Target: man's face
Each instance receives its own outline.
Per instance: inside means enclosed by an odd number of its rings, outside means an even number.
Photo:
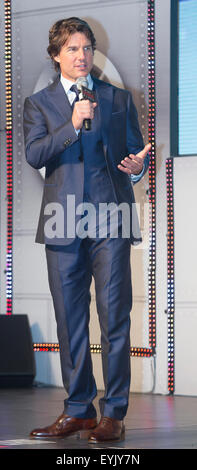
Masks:
[[[59,55],[53,58],[60,64],[61,73],[64,77],[72,81],[76,81],[78,77],[87,76],[91,70],[93,65],[93,52],[91,42],[84,33],[77,32],[71,35],[70,35],[63,47],[61,49]]]

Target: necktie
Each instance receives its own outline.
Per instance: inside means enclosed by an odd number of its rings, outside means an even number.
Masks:
[[[74,100],[73,101],[72,106],[71,104],[72,110],[73,110],[75,102],[78,101],[79,101],[79,95],[80,93],[76,85],[72,85],[70,89],[71,91],[75,92],[76,96]],[[81,130],[80,130],[78,131],[77,131],[79,139],[79,143],[81,151],[79,158],[80,161],[83,161],[83,154],[81,146]]]
[[[72,104],[72,108],[74,107],[74,103],[77,101],[79,101],[79,93],[80,93],[76,85],[72,85],[70,89],[71,91],[75,92],[76,96]]]

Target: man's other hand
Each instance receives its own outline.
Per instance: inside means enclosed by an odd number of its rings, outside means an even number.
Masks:
[[[151,144],[147,144],[142,151],[135,155],[134,154],[130,154],[122,160],[118,167],[120,170],[130,175],[132,175],[130,174],[136,175],[140,174],[143,168],[144,162],[144,160],[147,154],[150,150],[151,148]]]

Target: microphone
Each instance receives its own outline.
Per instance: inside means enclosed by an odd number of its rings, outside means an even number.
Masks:
[[[79,92],[79,100],[88,100],[92,102],[95,102],[95,94],[93,90],[88,89],[88,82],[86,77],[79,77],[76,81],[76,85]],[[85,130],[91,130],[91,119],[84,119],[84,124]]]

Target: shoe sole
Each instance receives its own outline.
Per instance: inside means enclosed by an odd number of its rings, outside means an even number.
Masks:
[[[43,435],[41,436],[36,435],[34,436],[30,435],[29,438],[31,439],[48,440],[61,439],[65,439],[71,437],[76,437],[76,439],[84,439],[88,440],[90,435],[94,428],[93,428],[89,430],[81,430],[75,431],[66,435],[56,436],[58,435],[44,436]]]
[[[116,439],[117,438],[103,440],[95,439],[97,438],[89,439],[88,442],[90,444],[98,444],[109,443],[120,442],[125,440],[125,434],[124,430],[121,434],[121,436]]]

